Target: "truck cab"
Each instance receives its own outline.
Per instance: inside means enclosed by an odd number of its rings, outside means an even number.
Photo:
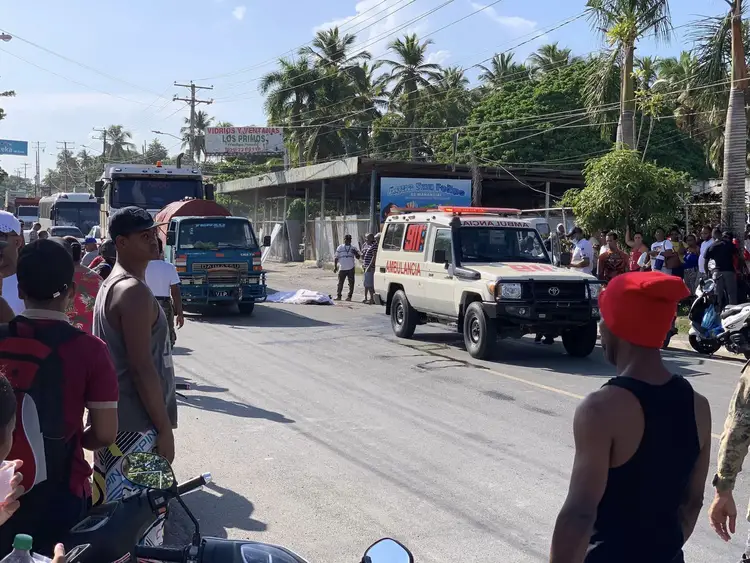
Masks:
[[[264,302],[267,296],[266,275],[261,263],[261,246],[249,220],[243,217],[234,217],[211,215],[198,216],[172,216],[165,227],[165,259],[175,265],[180,278],[183,305],[188,306],[237,304],[241,313],[251,314],[256,302]]]

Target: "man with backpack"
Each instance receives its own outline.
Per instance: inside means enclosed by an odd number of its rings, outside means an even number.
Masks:
[[[18,314],[23,310],[24,305],[18,293],[18,289],[16,271],[19,252],[24,245],[23,233],[20,221],[11,213],[4,211],[0,211],[0,240],[3,244],[0,248],[0,284],[2,288],[2,296],[14,312]]]
[[[73,259],[59,242],[41,239],[25,246],[20,253],[17,266],[18,290],[26,308],[8,324],[0,325],[0,371],[8,378],[15,392],[18,407],[9,458],[23,461],[22,485],[26,491],[15,514],[0,529],[0,557],[9,552],[16,534],[24,533],[33,536],[35,551],[51,556],[57,543],[86,513],[90,505],[91,489],[89,480],[91,469],[82,449],[97,450],[113,443],[117,430],[118,382],[106,345],[101,340],[70,325],[65,309],[75,294]],[[84,409],[90,410],[89,426],[83,428]]]

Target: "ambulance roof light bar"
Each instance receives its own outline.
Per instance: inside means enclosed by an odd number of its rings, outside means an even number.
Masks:
[[[496,215],[500,214],[509,215],[520,215],[521,209],[511,208],[472,207],[446,206],[439,206],[438,210],[442,212],[451,213],[455,215],[468,214],[489,214]]]

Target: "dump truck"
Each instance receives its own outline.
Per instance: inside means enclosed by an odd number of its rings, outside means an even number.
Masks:
[[[159,236],[164,246],[165,259],[176,267],[180,280],[183,306],[190,308],[213,306],[226,306],[237,304],[240,312],[248,315],[252,313],[256,302],[264,302],[267,296],[266,275],[261,262],[261,248],[270,245],[270,236],[260,244],[248,218],[232,216],[228,210],[214,201],[192,198],[187,198],[168,204],[155,215],[156,222],[160,223]]]

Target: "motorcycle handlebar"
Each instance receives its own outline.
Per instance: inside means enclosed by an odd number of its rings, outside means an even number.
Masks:
[[[185,559],[185,548],[172,548],[145,546],[136,545],[134,552],[135,557],[140,557],[160,561],[182,563]]]
[[[178,485],[177,490],[178,494],[181,495],[188,493],[205,485],[211,482],[212,478],[210,473],[206,473],[202,475],[197,477],[196,477]]]

